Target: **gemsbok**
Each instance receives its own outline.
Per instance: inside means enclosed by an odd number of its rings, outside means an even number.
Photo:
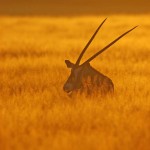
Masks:
[[[93,40],[99,30],[102,26],[106,20],[107,18],[99,25],[99,26],[89,41],[85,47],[82,51],[77,60],[75,64],[69,61],[70,60],[65,60],[65,62],[68,68],[71,68],[71,73],[63,87],[64,91],[68,93],[69,94],[78,92],[81,93],[86,93],[86,95],[90,95],[94,93],[99,93],[103,96],[110,94],[108,93],[113,93],[114,89],[114,85],[111,79],[101,73],[95,69],[90,65],[90,62],[103,52],[106,50],[120,39],[127,34],[136,28],[138,26],[136,26],[133,28],[124,33],[106,46],[91,57],[87,60],[84,63],[80,64],[81,59],[86,51],[90,44]]]

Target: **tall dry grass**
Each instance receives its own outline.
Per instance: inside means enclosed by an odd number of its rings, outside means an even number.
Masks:
[[[39,149],[56,149],[70,149],[74,150],[81,149],[92,150],[96,149],[111,150],[121,149],[124,150],[131,149],[148,150],[150,146],[150,91],[149,77],[150,73],[149,65],[150,55],[150,47],[149,43],[150,37],[150,26],[149,15],[140,15],[136,16],[128,15],[111,15],[108,20],[87,51],[82,61],[84,61],[89,57],[115,38],[122,33],[136,25],[140,25],[137,29],[122,39],[110,49],[97,58],[91,63],[95,68],[108,76],[113,80],[115,87],[115,93],[113,98],[102,99],[99,97],[88,98],[84,96],[71,99],[63,92],[62,87],[70,72],[66,67],[64,63],[64,59],[71,59],[74,63],[79,54],[94,31],[105,16],[59,17],[58,18],[52,17],[0,17],[0,149],[4,150]]]

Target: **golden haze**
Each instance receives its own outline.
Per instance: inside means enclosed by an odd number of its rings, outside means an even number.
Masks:
[[[81,15],[85,15],[108,14],[132,14],[149,14],[150,12],[150,1],[148,0],[70,0],[42,0],[1,0],[0,5],[0,14],[7,15],[33,15],[37,16],[38,15],[43,16],[48,15],[61,16],[65,15],[66,16],[70,16],[75,15],[73,16]]]
[[[122,39],[107,51],[93,61],[92,64],[95,68],[108,76],[112,79],[115,85],[115,93],[113,98],[102,99],[99,97],[88,98],[83,96],[71,99],[63,92],[62,87],[70,71],[66,67],[64,63],[64,59],[69,59],[75,62],[80,52],[96,28],[105,16],[60,17],[59,18],[51,17],[0,17],[0,146],[2,150],[7,149],[13,149],[17,150],[26,149],[63,149],[70,149],[75,150],[80,149],[84,149],[88,150],[93,149],[113,150],[120,149],[124,150],[135,149],[149,150],[150,132],[150,88],[149,79],[150,71],[149,67],[150,51],[149,38],[150,33],[149,28],[150,21],[148,19],[150,15],[142,15],[138,16],[130,15],[111,15],[87,51],[82,61],[85,60],[119,35],[129,29],[138,24],[142,21],[142,25]]]

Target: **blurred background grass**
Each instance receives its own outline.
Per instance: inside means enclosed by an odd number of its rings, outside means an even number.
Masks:
[[[119,13],[126,14],[131,14],[129,13],[136,14],[145,14],[150,13],[150,1],[148,0],[131,0],[133,1],[127,0],[77,0],[70,0],[72,1],[66,0],[54,0],[56,1],[50,0],[2,0],[0,3],[0,14],[3,15],[55,15],[59,16],[66,15],[84,15],[113,14]]]

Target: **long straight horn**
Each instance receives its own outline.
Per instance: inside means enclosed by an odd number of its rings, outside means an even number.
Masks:
[[[137,27],[139,26],[135,26],[135,27],[129,30],[120,36],[109,44],[98,52],[87,60],[88,61],[85,61],[82,65],[93,60],[93,59],[106,50],[120,39],[133,30]]]
[[[106,20],[107,18],[99,25],[99,26],[89,41],[85,47],[82,51],[77,60],[75,64],[77,66],[78,66],[81,60],[81,59],[83,56],[85,52],[91,43],[98,32],[99,30],[102,26]]]

